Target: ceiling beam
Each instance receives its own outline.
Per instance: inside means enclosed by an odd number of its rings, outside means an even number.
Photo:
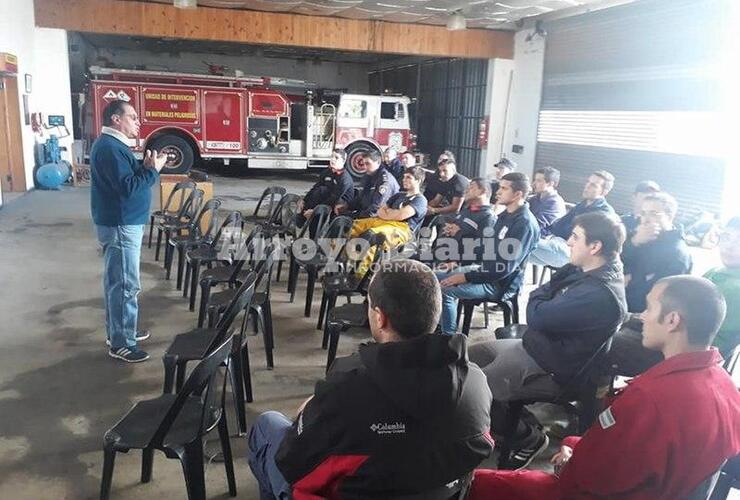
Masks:
[[[444,27],[437,26],[302,15],[297,14],[199,7],[195,10],[176,9],[173,5],[149,2],[114,0],[34,0],[36,26],[92,33],[221,41],[263,45],[271,45],[441,57],[484,58],[513,58],[513,32],[473,29],[458,31],[449,31]]]

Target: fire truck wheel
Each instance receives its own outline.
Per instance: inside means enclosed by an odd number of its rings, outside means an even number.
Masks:
[[[353,144],[346,148],[347,158],[345,167],[355,179],[361,179],[365,174],[366,169],[363,162],[362,156],[364,153],[376,150],[374,147],[369,144],[360,142]]]
[[[192,147],[186,140],[179,136],[175,135],[163,135],[155,139],[145,147],[148,149],[166,153],[168,155],[168,159],[161,173],[170,174],[188,174],[194,163],[194,153]]]

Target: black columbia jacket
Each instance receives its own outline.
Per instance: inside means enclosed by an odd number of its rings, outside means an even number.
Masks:
[[[313,398],[298,417],[282,442],[276,457],[278,468],[293,487],[293,500],[328,498],[333,499],[386,498],[391,495],[420,493],[440,487],[466,475],[491,453],[493,445],[489,432],[492,397],[483,373],[476,365],[468,363],[465,337],[461,335],[447,336],[431,334],[400,342],[363,344],[355,355],[337,360],[325,379],[317,383]]]

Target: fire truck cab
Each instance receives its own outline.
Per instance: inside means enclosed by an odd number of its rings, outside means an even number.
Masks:
[[[400,152],[413,148],[414,137],[410,130],[408,98],[403,96],[381,96],[322,93],[322,103],[314,103],[315,90],[312,85],[302,81],[276,78],[241,76],[235,77],[114,69],[92,67],[88,93],[87,136],[89,145],[100,132],[102,111],[109,101],[120,99],[128,102],[136,109],[141,121],[140,136],[131,142],[132,151],[141,156],[147,148],[167,152],[168,161],[164,171],[168,173],[186,173],[200,159],[222,158],[227,165],[233,159],[246,159],[248,168],[301,169],[327,165],[333,149],[339,147],[348,151],[347,167],[354,177],[361,177],[365,171],[360,155],[371,150],[382,152],[391,146]]]

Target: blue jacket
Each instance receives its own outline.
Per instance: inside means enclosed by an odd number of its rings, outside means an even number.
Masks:
[[[558,219],[550,225],[548,229],[551,235],[567,240],[570,236],[574,226],[574,219],[579,215],[591,212],[601,211],[610,215],[615,216],[616,214],[614,210],[604,198],[597,198],[591,205],[587,205],[585,200],[582,201],[562,217]]]
[[[622,263],[616,258],[600,268],[587,272],[569,263],[555,273],[550,281],[531,293],[527,306],[527,329],[522,337],[524,349],[542,369],[552,374],[557,383],[566,385],[609,336],[617,332],[626,314],[626,306]]]
[[[151,199],[151,188],[160,177],[154,168],[145,168],[134,156],[127,145],[116,138],[107,134],[101,134],[92,147],[90,155],[91,171],[91,210],[93,219],[96,225],[107,226],[132,225],[143,225],[148,223]]]
[[[494,225],[493,236],[484,238],[484,249],[482,265],[480,271],[472,271],[465,273],[466,281],[472,283],[495,285],[503,297],[515,292],[519,289],[523,280],[526,260],[539,241],[540,229],[526,202],[521,208],[512,213],[505,211],[499,215]],[[510,239],[519,241],[519,252],[514,253],[513,258],[508,258],[504,255],[500,255],[502,250],[506,251],[506,245],[500,245],[501,241]]]
[[[371,175],[365,175],[362,180],[362,192],[356,197],[352,201],[349,206],[353,213],[353,217],[358,218],[362,218],[375,217],[379,208],[386,203],[390,197],[399,192],[399,185],[397,181],[385,167],[381,166],[376,172]]]
[[[661,232],[656,240],[639,246],[634,246],[629,238],[625,244],[622,253],[625,275],[630,275],[630,280],[626,287],[626,298],[629,312],[640,313],[646,309],[646,296],[657,281],[665,277],[682,274],[690,274],[692,267],[692,258],[683,237],[683,232],[679,229]]]
[[[552,223],[566,214],[566,207],[563,198],[556,192],[551,195],[546,192],[544,197],[536,194],[530,197],[528,201],[531,212],[535,217],[540,227],[542,237],[549,235],[549,227]]]

